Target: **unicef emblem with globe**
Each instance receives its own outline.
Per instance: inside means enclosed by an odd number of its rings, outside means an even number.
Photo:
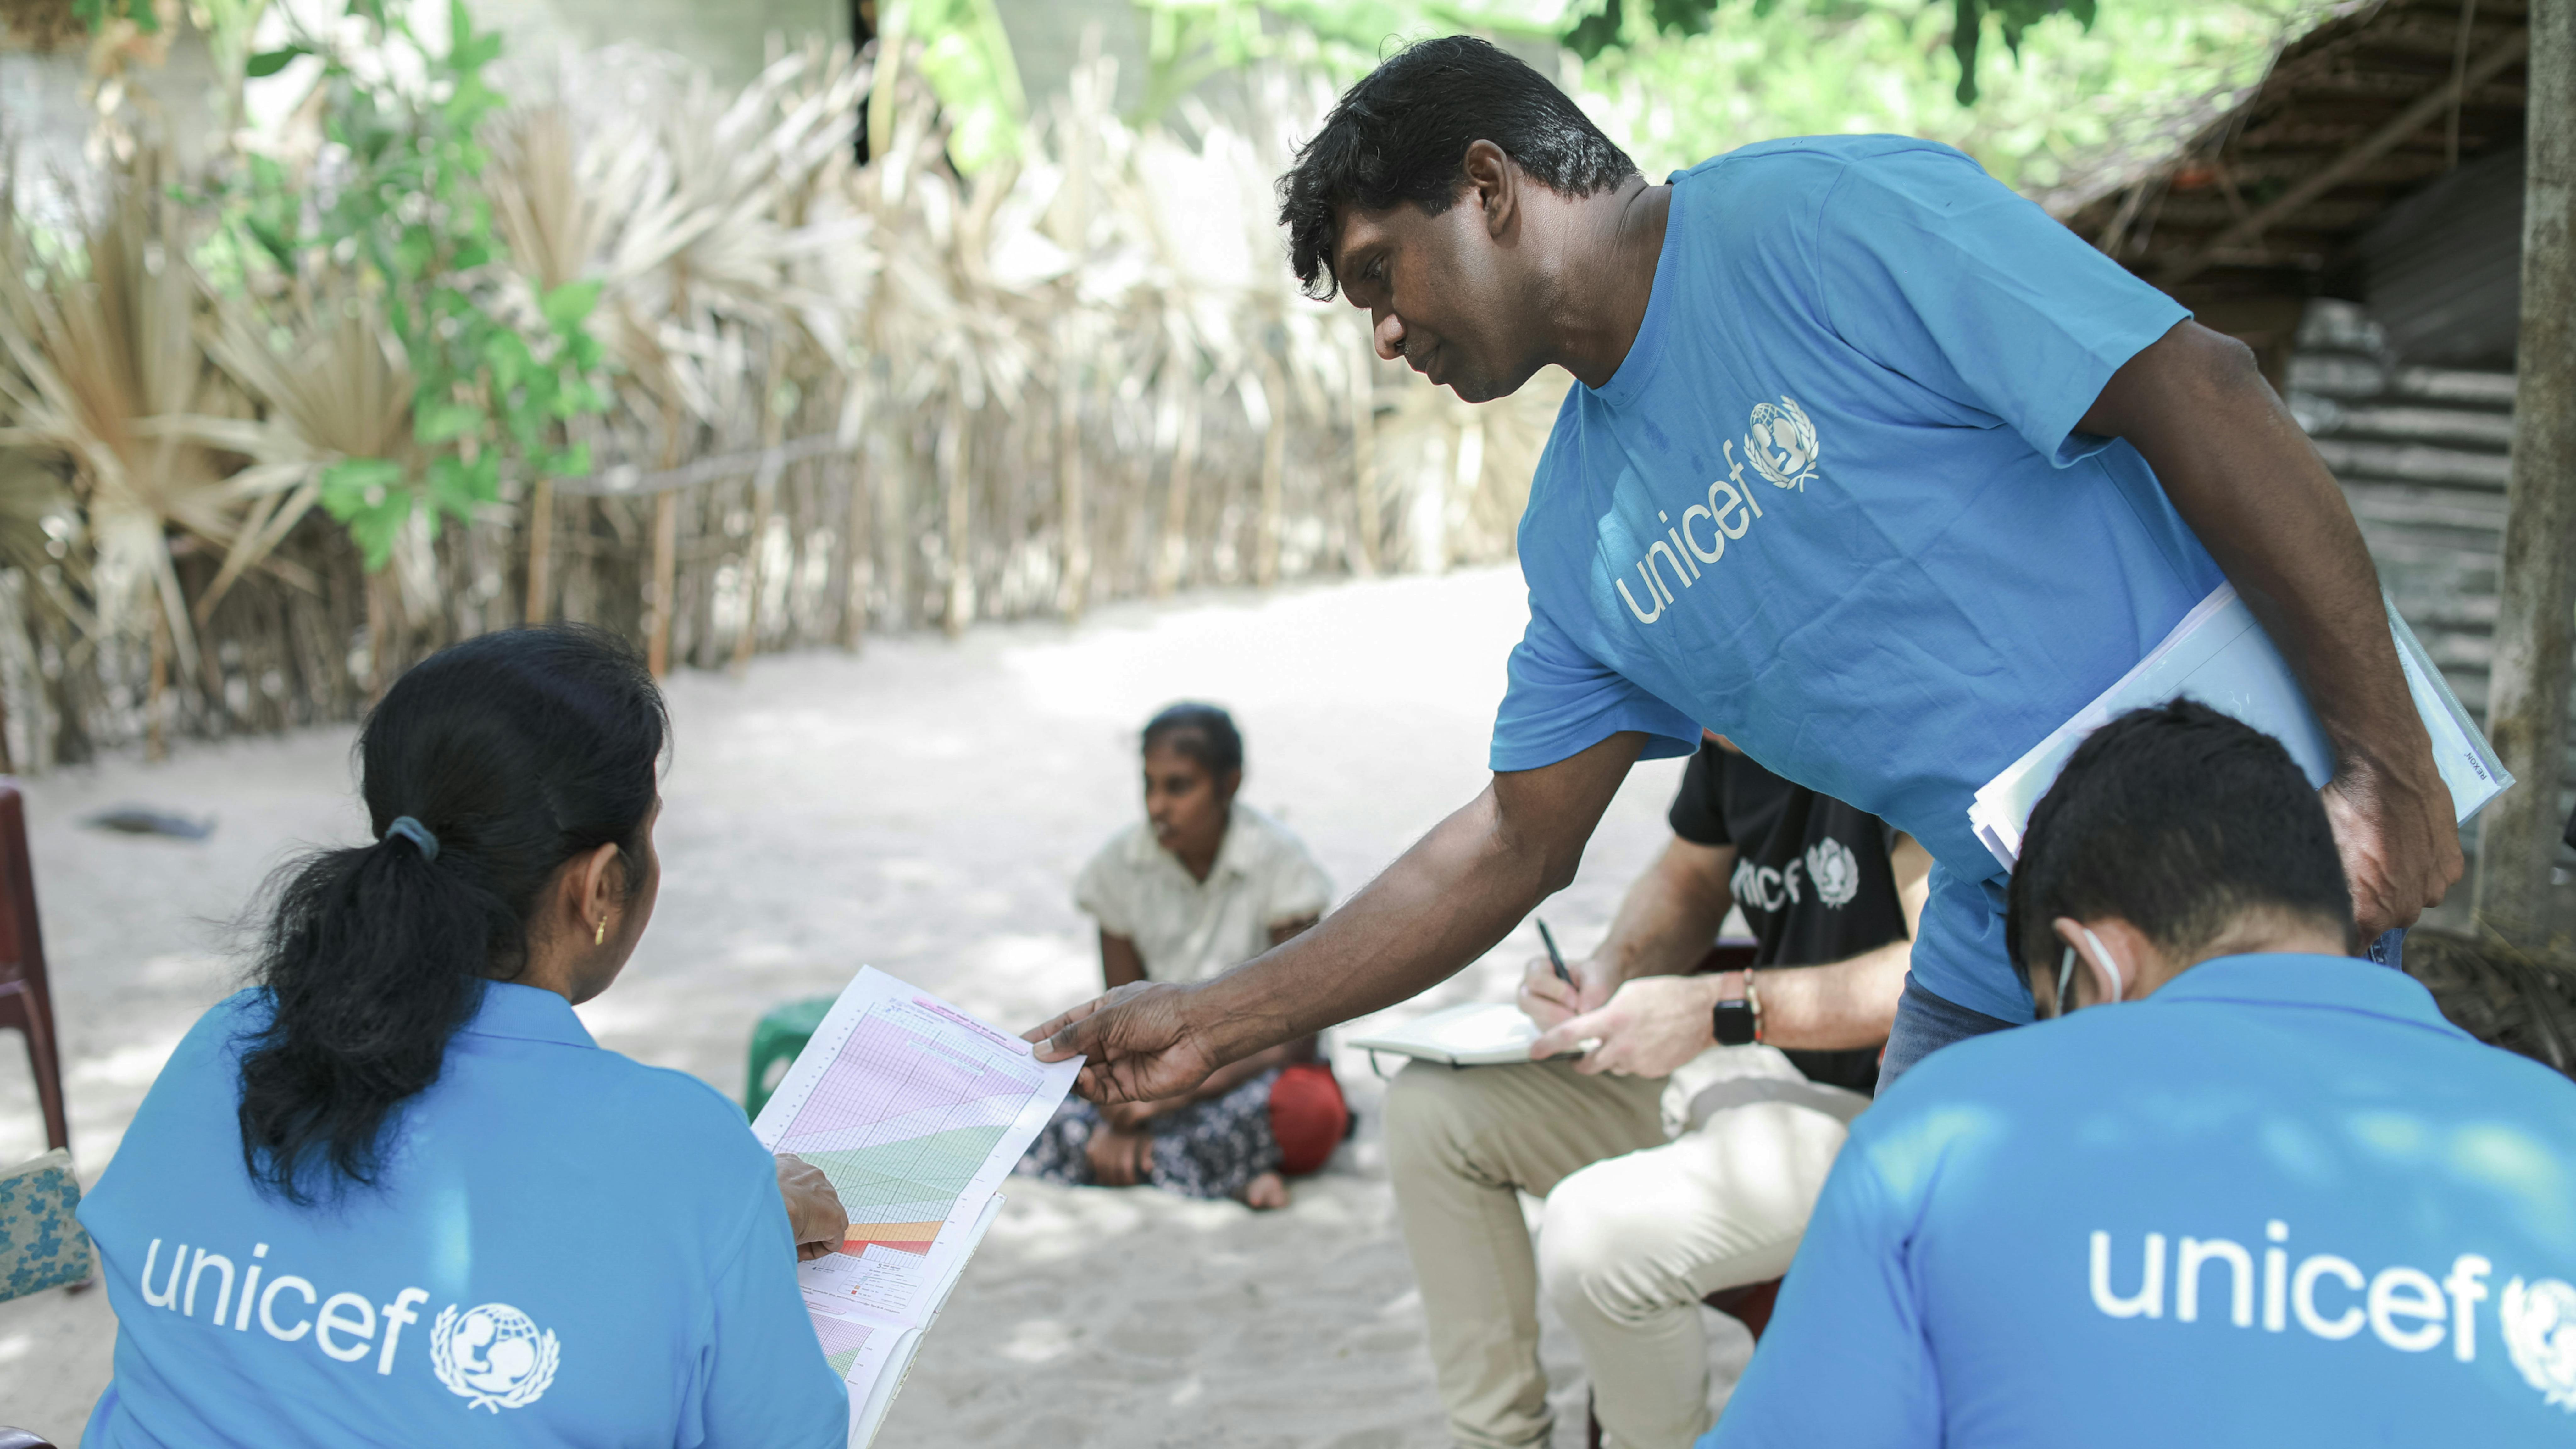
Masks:
[[[1749,433],[1744,440],[1748,461],[1761,476],[1777,488],[1804,491],[1805,485],[1816,478],[1820,450],[1817,432],[1811,419],[1794,400],[1783,394],[1780,407],[1767,403],[1757,404],[1752,411]]]
[[[434,1373],[450,1391],[468,1400],[468,1408],[483,1408],[497,1414],[501,1408],[520,1408],[539,1399],[551,1382],[558,1364],[558,1339],[552,1331],[540,1331],[526,1315],[508,1304],[486,1303],[462,1311],[452,1303],[432,1323],[430,1349]]]
[[[2528,1284],[2518,1276],[2505,1285],[2499,1304],[2501,1325],[2511,1360],[2530,1386],[2544,1394],[2547,1401],[2576,1414],[2576,1286],[2552,1278]]]
[[[1860,879],[1859,861],[1849,848],[1828,835],[1805,851],[1808,878],[1822,906],[1838,909],[1850,903],[1858,894]]]

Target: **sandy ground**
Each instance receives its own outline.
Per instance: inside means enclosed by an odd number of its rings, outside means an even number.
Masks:
[[[1486,732],[1525,613],[1518,572],[1505,569],[1107,610],[1078,627],[1002,626],[964,638],[873,641],[865,654],[764,657],[739,679],[691,674],[671,683],[678,744],[657,839],[667,872],[656,920],[622,981],[582,1013],[603,1044],[741,1093],[749,1027],[776,1002],[835,991],[859,964],[873,964],[1009,1025],[1028,1025],[1096,991],[1096,956],[1068,883],[1089,852],[1136,812],[1132,733],[1154,707],[1186,695],[1233,707],[1248,737],[1247,799],[1289,822],[1347,892],[1482,786]],[[1363,1058],[1342,1054],[1363,1130],[1284,1213],[1256,1216],[1235,1205],[1021,1182],[924,1350],[879,1442],[891,1449],[1001,1445],[1435,1446],[1444,1443],[1412,1275],[1396,1234],[1377,1131],[1379,1090]],[[349,729],[188,750],[160,767],[125,760],[29,783],[28,810],[81,1172],[93,1181],[178,1036],[239,979],[225,930],[263,876],[302,843],[351,840],[362,828],[349,770]],[[109,1372],[114,1320],[97,1291],[0,1303],[0,1418],[70,1445]],[[1626,881],[1659,847],[1679,761],[1641,767],[1611,809],[1576,882],[1546,910],[1574,950],[1598,938]],[[202,843],[112,835],[78,824],[97,809],[132,802],[219,821]],[[1395,1016],[1475,996],[1502,999],[1536,940],[1527,927],[1485,960]],[[33,1093],[11,1046],[0,1046],[0,1162],[42,1148]],[[1544,1353],[1560,1407],[1559,1444],[1581,1444],[1581,1373],[1553,1325]],[[1740,1331],[1711,1314],[1728,1378],[1750,1348]]]

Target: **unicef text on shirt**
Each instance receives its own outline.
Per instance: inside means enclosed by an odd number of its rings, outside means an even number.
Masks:
[[[210,1310],[203,1320],[211,1330],[249,1334],[254,1322],[269,1339],[288,1345],[310,1340],[328,1358],[353,1365],[374,1353],[376,1374],[390,1376],[405,1327],[421,1321],[414,1309],[432,1296],[421,1287],[405,1287],[380,1307],[364,1294],[342,1291],[323,1296],[310,1280],[291,1274],[268,1276],[270,1244],[256,1243],[245,1269],[226,1255],[177,1243],[165,1274],[157,1262],[165,1240],[154,1237],[149,1245],[140,1283],[143,1304],[196,1320],[201,1303]],[[486,1303],[465,1310],[451,1303],[433,1323],[428,1353],[435,1376],[470,1409],[518,1408],[535,1401],[551,1383],[561,1353],[555,1333],[540,1330],[510,1304]]]
[[[203,1291],[211,1284],[209,1327],[247,1333],[254,1322],[273,1340],[294,1344],[308,1337],[328,1358],[355,1363],[377,1346],[379,1309],[367,1296],[343,1291],[323,1297],[309,1280],[289,1273],[270,1277],[262,1287],[269,1244],[255,1244],[235,1299],[235,1262],[228,1256],[197,1247],[191,1264],[189,1244],[177,1243],[163,1283],[156,1289],[154,1281],[163,1240],[155,1237],[150,1243],[140,1282],[143,1303],[195,1319]],[[413,1306],[429,1301],[428,1291],[409,1286],[382,1307],[382,1338],[375,1372],[389,1376],[403,1327],[419,1321]]]
[[[1642,623],[1655,624],[1676,597],[1664,574],[1687,590],[1702,576],[1701,564],[1714,566],[1722,559],[1729,541],[1743,539],[1754,521],[1765,516],[1755,491],[1744,480],[1746,464],[1777,489],[1801,491],[1814,479],[1820,450],[1813,422],[1794,400],[1783,394],[1780,406],[1758,403],[1752,411],[1750,430],[1743,440],[1745,459],[1738,461],[1732,439],[1721,445],[1728,464],[1728,477],[1711,482],[1706,503],[1686,507],[1678,524],[1665,512],[1658,512],[1658,522],[1666,526],[1666,540],[1654,542],[1635,565],[1652,611],[1640,608],[1624,577],[1614,583],[1633,615]]]
[[[2453,1358],[2464,1364],[2476,1360],[2478,1305],[2490,1299],[2491,1260],[2476,1253],[2459,1253],[2439,1281],[2422,1268],[2392,1264],[2367,1277],[2356,1263],[2332,1253],[2309,1254],[2292,1267],[2286,1222],[2268,1221],[2260,1271],[2262,1328],[2284,1333],[2292,1320],[2318,1339],[2354,1339],[2366,1325],[2379,1342],[2405,1353],[2427,1352],[2449,1339]],[[2552,1403],[2576,1413],[2576,1287],[2548,1278],[2529,1283],[2517,1275],[2497,1294],[2499,1335],[2517,1370]],[[2253,1255],[2238,1241],[2181,1236],[2174,1245],[2172,1316],[2179,1323],[2195,1323],[2205,1310],[2240,1329],[2254,1326],[2257,1271]],[[2161,1319],[2167,1315],[2167,1238],[2162,1232],[2143,1234],[2135,1291],[2115,1291],[2112,1234],[2091,1232],[2089,1285],[2092,1303],[2103,1314],[2118,1319]],[[2204,1305],[2204,1286],[2215,1286],[2217,1296]],[[2206,1281],[2213,1264],[2223,1270],[2212,1285]]]

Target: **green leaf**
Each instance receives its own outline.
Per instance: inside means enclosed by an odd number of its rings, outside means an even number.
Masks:
[[[563,283],[552,289],[541,299],[540,310],[551,327],[559,334],[569,338],[578,332],[594,309],[601,294],[603,282],[591,279]]]
[[[426,448],[477,432],[484,419],[481,410],[469,404],[441,399],[422,406],[416,403],[414,415],[414,440]]]
[[[1562,34],[1563,43],[1586,61],[1597,59],[1604,51],[1622,44],[1623,0],[1601,0],[1600,8],[1586,13]]]
[[[413,493],[403,485],[402,468],[387,459],[346,459],[327,468],[322,475],[320,501],[327,514],[344,524],[361,552],[366,570],[373,572],[383,568],[413,505]]]
[[[252,55],[245,64],[245,77],[252,79],[264,78],[276,74],[297,58],[311,53],[307,47],[296,43],[281,48]]]
[[[496,331],[481,344],[481,359],[489,370],[496,386],[505,389],[516,387],[533,364],[533,357],[523,339],[509,331]]]

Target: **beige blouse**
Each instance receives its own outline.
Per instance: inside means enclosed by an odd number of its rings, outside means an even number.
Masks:
[[[1294,834],[1263,813],[1239,802],[1232,806],[1227,831],[1207,880],[1198,882],[1155,838],[1149,822],[1140,821],[1120,832],[1084,867],[1074,886],[1074,902],[1106,931],[1134,941],[1149,980],[1189,983],[1220,972],[1268,950],[1272,928],[1319,916],[1332,902],[1332,883]]]

